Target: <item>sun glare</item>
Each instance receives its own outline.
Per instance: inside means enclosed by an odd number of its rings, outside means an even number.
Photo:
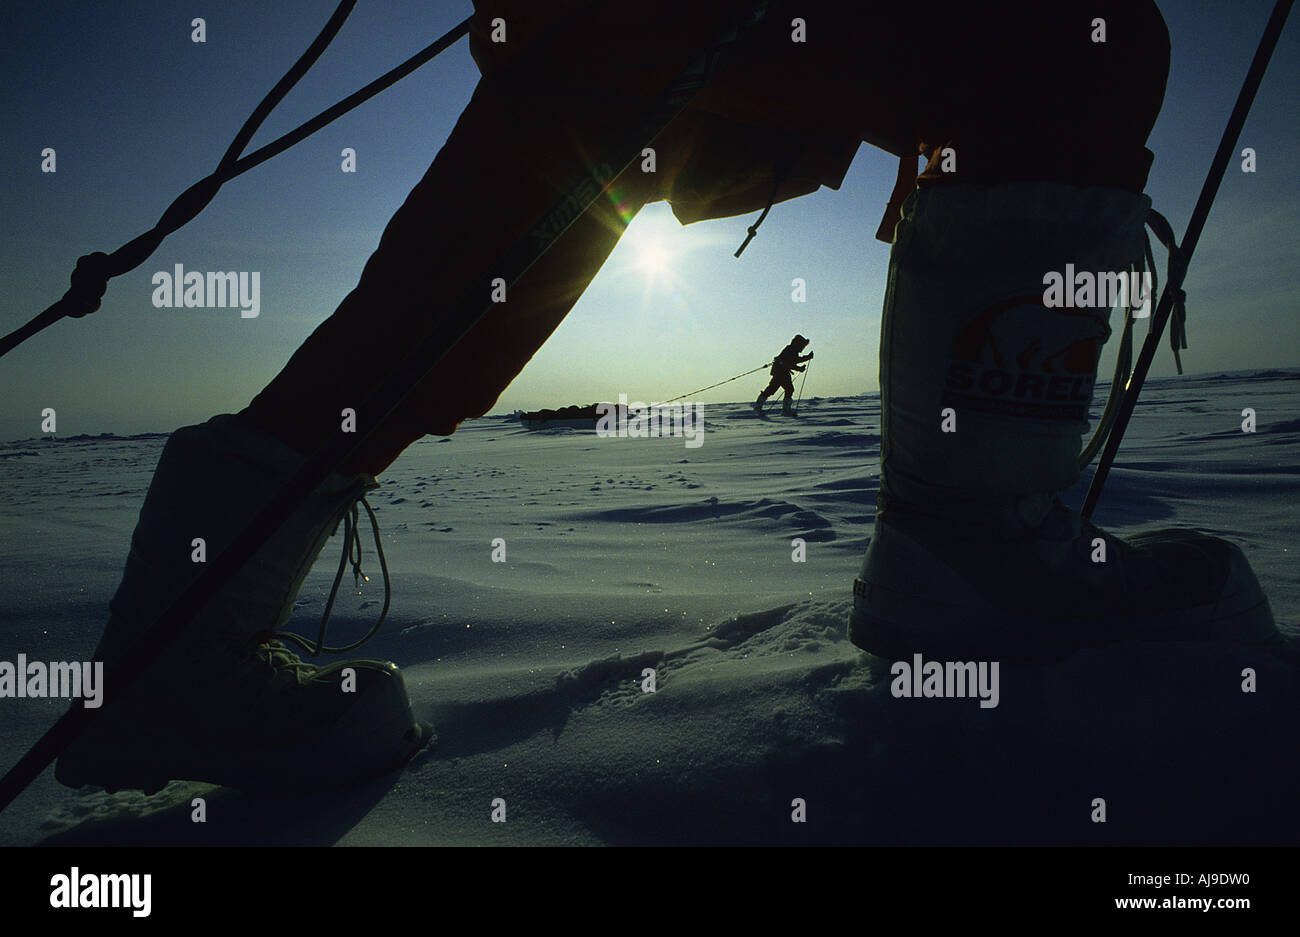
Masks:
[[[684,311],[690,308],[688,273],[692,268],[691,254],[702,246],[713,244],[699,231],[685,229],[673,216],[668,205],[661,203],[647,206],[632,222],[618,245],[618,260],[613,266],[612,278],[628,276],[639,283],[642,305],[662,308],[666,305]]]
[[[672,272],[673,253],[659,237],[651,237],[638,245],[634,263],[634,267],[645,275],[648,280],[659,280],[669,278]]]
[[[667,207],[651,206],[634,220],[624,238],[627,260],[625,269],[640,275],[646,289],[672,284],[677,275],[676,265],[684,247],[681,227],[667,211]]]

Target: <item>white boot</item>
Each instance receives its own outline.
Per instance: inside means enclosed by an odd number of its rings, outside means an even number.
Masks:
[[[377,483],[367,475],[348,480],[332,474],[172,641],[143,675],[118,694],[107,685],[105,708],[59,759],[55,777],[67,786],[97,785],[109,789],[138,788],[149,794],[174,779],[206,781],[250,790],[331,786],[395,769],[428,740],[428,730],[414,722],[398,667],[382,660],[351,660],[319,669],[297,660],[270,633],[287,622],[295,598],[317,555],[351,505]],[[194,538],[203,538],[210,558],[225,548],[300,465],[300,455],[234,417],[227,415],[175,432],[166,445],[136,526],[121,586],[110,604],[110,618],[95,657],[108,663],[122,656],[198,574],[201,567],[192,560]]]
[[[1121,190],[1040,183],[996,185],[948,185],[917,191],[906,202],[891,256],[881,347],[882,436],[881,482],[875,528],[855,590],[849,638],[861,648],[889,657],[1038,658],[1127,639],[1278,641],[1268,603],[1238,547],[1188,530],[1161,531],[1119,542],[1058,502],[1056,494],[1074,484],[1101,347],[1109,333],[1109,308],[1048,308],[1043,304],[1046,273],[1124,272],[1140,258],[1149,199]]]

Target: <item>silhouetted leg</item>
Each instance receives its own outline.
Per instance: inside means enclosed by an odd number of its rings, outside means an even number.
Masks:
[[[302,345],[284,369],[252,402],[243,416],[302,452],[310,452],[340,428],[342,408],[354,407],[360,424],[372,418],[361,406],[389,370],[425,336],[428,325],[454,305],[467,284],[491,278],[493,265],[584,169],[573,143],[573,130],[545,115],[521,113],[498,95],[480,88],[427,173],[392,219],[356,287],[333,314]],[[426,434],[449,435],[463,419],[485,413],[576,302],[646,198],[644,181],[637,171],[621,180],[568,230],[459,343],[419,384],[400,408],[373,435],[355,464],[343,469],[378,474],[412,442]]]

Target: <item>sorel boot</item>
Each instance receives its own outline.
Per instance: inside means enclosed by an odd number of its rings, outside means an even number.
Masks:
[[[1110,300],[1070,290],[1079,274],[1125,273],[1140,258],[1149,199],[1123,190],[1046,183],[948,185],[919,190],[909,197],[896,232],[888,276],[881,348],[881,477],[874,532],[855,586],[849,639],[863,649],[891,658],[1047,658],[1123,640],[1274,642],[1280,640],[1266,599],[1239,547],[1190,530],[1161,530],[1122,541],[1091,525],[1057,498],[1080,477],[1078,461],[1102,345],[1109,334]]]
[[[249,790],[324,788],[395,769],[429,741],[429,730],[413,719],[400,671],[392,662],[353,659],[320,669],[301,661],[272,636],[288,620],[296,596],[315,559],[345,513],[376,482],[368,476],[346,479],[333,474],[223,587],[136,681],[119,691],[107,685],[104,709],[58,760],[55,777],[67,786],[99,785],[111,791],[127,788],[153,793],[170,780],[198,780]],[[201,425],[181,428],[167,441],[133,535],[123,579],[110,605],[110,618],[94,659],[116,661],[197,576],[196,538],[210,556],[225,548],[299,465],[302,456],[233,416],[223,414]]]

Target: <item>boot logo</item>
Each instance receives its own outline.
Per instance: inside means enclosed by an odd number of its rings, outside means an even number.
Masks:
[[[942,404],[969,411],[1050,420],[1086,420],[1101,348],[1110,333],[1104,314],[1092,309],[1053,309],[1046,306],[1041,293],[1017,295],[995,303],[977,314],[959,333],[950,351]]]

